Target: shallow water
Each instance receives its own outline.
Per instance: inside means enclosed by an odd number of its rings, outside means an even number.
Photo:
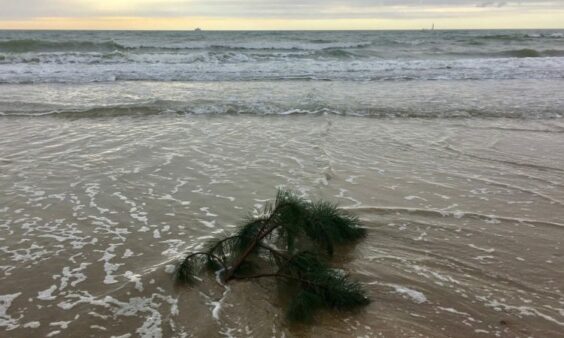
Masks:
[[[9,337],[52,336],[224,336],[333,336],[338,337],[361,336],[505,336],[559,337],[564,329],[564,174],[564,122],[560,119],[459,118],[455,119],[364,118],[321,113],[316,115],[268,116],[244,115],[133,115],[80,118],[73,116],[5,117],[0,120],[0,329]],[[366,286],[373,302],[358,313],[321,313],[312,327],[287,325],[275,285],[269,281],[231,283],[227,290],[210,275],[197,288],[174,288],[169,271],[183,252],[197,249],[206,238],[232,229],[251,209],[260,207],[280,186],[294,189],[307,198],[331,199],[361,218],[369,229],[368,239],[339,253],[338,263]]]
[[[39,116],[54,115],[65,118],[83,118],[121,116],[152,115],[319,115],[325,114],[379,118],[467,118],[471,117],[488,118],[550,119],[564,117],[564,97],[562,93],[563,79],[528,80],[488,80],[472,81],[460,80],[381,82],[353,81],[266,81],[170,82],[125,81],[116,83],[72,84],[35,84],[1,85],[0,90],[0,116]]]

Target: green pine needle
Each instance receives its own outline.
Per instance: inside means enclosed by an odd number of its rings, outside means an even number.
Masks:
[[[181,263],[177,265],[174,274],[176,281],[180,283],[193,284],[196,280],[196,276],[202,269],[206,261],[206,257],[197,253],[195,253],[185,258]]]
[[[222,277],[225,283],[232,279],[276,277],[286,282],[279,285],[290,286],[296,292],[288,306],[287,318],[292,321],[301,321],[308,322],[312,320],[316,310],[323,308],[347,310],[367,305],[369,301],[365,291],[359,283],[351,279],[343,272],[330,268],[318,252],[304,250],[308,241],[331,257],[335,246],[352,242],[364,237],[366,233],[358,218],[346,213],[335,204],[327,202],[310,202],[287,190],[279,190],[274,201],[265,204],[260,217],[249,218],[232,236],[213,240],[207,243],[205,251],[194,253],[188,256],[177,266],[175,277],[178,282],[193,283],[196,279],[196,275],[205,268],[215,272],[223,270]]]
[[[288,320],[296,322],[303,322],[308,323],[312,321],[315,311],[324,306],[324,302],[323,298],[319,295],[315,293],[309,292],[302,289],[292,300],[289,304],[286,315]]]
[[[367,305],[370,301],[365,292],[359,283],[350,279],[344,274],[336,270],[330,269],[316,274],[307,276],[308,282],[306,286],[307,289],[319,295],[324,299],[325,303],[328,307],[340,310],[346,310],[361,306]]]
[[[239,237],[239,241],[235,249],[239,252],[243,252],[257,240],[261,234],[260,232],[264,227],[266,221],[268,220],[264,217],[256,219],[249,219],[245,224],[241,226],[237,232],[237,236]]]

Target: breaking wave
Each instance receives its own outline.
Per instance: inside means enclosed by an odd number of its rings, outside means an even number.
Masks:
[[[222,42],[190,41],[179,43],[161,45],[157,43],[150,44],[144,43],[136,45],[126,45],[113,41],[105,41],[97,42],[76,40],[74,41],[58,41],[31,39],[18,39],[16,40],[0,41],[0,52],[11,53],[48,52],[62,52],[69,51],[92,52],[117,51],[157,51],[204,50],[256,50],[306,50],[327,50],[343,48],[346,49],[362,48],[370,46],[372,42],[334,42],[327,40],[316,40],[308,42],[286,42],[282,41],[278,42],[273,41],[263,42],[247,42],[243,43],[229,42]]]
[[[128,116],[165,115],[191,115],[195,116],[202,115],[249,115],[264,116],[315,115],[330,115],[373,118],[441,119],[492,118],[527,119],[533,118],[548,119],[563,117],[560,109],[538,111],[533,114],[529,111],[522,111],[492,110],[487,108],[481,109],[474,107],[463,109],[452,107],[445,107],[441,110],[436,110],[393,107],[334,107],[321,105],[317,106],[291,106],[271,104],[235,104],[218,102],[214,103],[183,102],[164,100],[155,100],[150,102],[81,108],[67,109],[38,109],[34,111],[24,110],[0,112],[0,116],[9,117],[19,117],[23,116],[32,117],[52,116],[64,118],[90,118]]]

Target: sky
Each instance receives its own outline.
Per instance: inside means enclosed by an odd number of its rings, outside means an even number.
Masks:
[[[439,29],[530,28],[564,28],[564,0],[331,0],[101,0],[0,0],[0,29],[194,29],[198,27],[209,30],[296,29],[413,29],[429,28],[433,24]]]

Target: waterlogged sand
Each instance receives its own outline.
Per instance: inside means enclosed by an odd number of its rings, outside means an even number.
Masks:
[[[279,337],[302,336],[345,337],[487,337],[559,337],[564,331],[564,124],[563,120],[439,119],[377,119],[331,116],[227,116],[207,117],[162,115],[139,117],[74,118],[1,118],[0,127],[0,337],[221,337]],[[362,219],[369,229],[369,237],[355,247],[341,249],[336,262],[364,284],[374,302],[357,313],[320,312],[313,327],[287,325],[282,308],[285,301],[272,281],[239,282],[223,287],[208,275],[197,288],[174,288],[170,272],[181,253],[199,248],[206,239],[230,230],[251,208],[259,208],[280,186],[292,188],[309,198],[323,198],[336,201]]]

